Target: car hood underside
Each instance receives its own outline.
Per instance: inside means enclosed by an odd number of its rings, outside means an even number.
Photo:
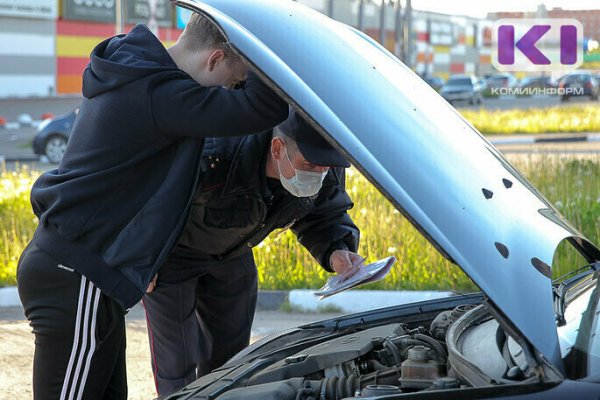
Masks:
[[[177,4],[205,14],[219,26],[232,46],[252,64],[275,89],[306,116],[413,224],[445,257],[459,265],[482,290],[491,302],[530,342],[536,349],[555,365],[561,365],[552,301],[550,264],[558,244],[566,238],[591,262],[600,259],[600,251],[562,218],[553,206],[470,124],[436,92],[396,58],[366,35],[291,0],[268,1],[206,0],[202,2],[179,0]]]

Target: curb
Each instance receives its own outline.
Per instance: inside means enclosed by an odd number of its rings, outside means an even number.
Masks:
[[[0,155],[0,164],[4,162],[33,162],[40,161],[40,157],[36,155],[13,156],[10,156]]]
[[[282,305],[288,301],[289,291],[263,291],[259,290],[258,292],[256,310],[259,311],[276,311],[281,309]]]
[[[272,311],[279,310],[283,304],[288,300],[288,291],[259,291],[257,299],[257,311]],[[0,288],[0,307],[7,307],[22,306],[18,295],[17,287],[13,286]]]
[[[37,128],[44,120],[40,119],[38,120],[33,120],[26,122],[21,122],[17,121],[13,122],[7,122],[4,124],[0,125],[0,129],[3,130],[15,130],[23,128]]]
[[[573,134],[563,134],[557,133],[529,135],[531,134],[510,134],[509,137],[505,137],[498,135],[490,135],[486,138],[494,145],[528,144],[541,143],[562,143],[585,142],[596,142],[600,141],[600,133],[592,132],[593,133]]]
[[[22,306],[17,291],[17,287],[12,286],[8,287],[0,288],[0,307],[7,307]]]
[[[279,310],[284,303],[288,301],[288,291],[259,291],[257,299],[257,311],[274,311]],[[22,306],[18,295],[17,287],[13,286],[7,287],[0,287],[0,307],[9,307]]]
[[[346,291],[322,300],[314,296],[314,290],[306,289],[287,291],[259,291],[257,299],[257,311],[280,311],[284,303],[289,303],[293,312],[332,312],[353,313],[402,304],[452,296],[454,292],[440,291],[390,291],[356,290]],[[0,307],[22,307],[16,286],[0,288]]]
[[[342,292],[330,297],[320,300],[313,294],[314,290],[303,290],[291,290],[289,293],[289,302],[293,310],[297,310],[306,312],[337,311],[345,313],[352,313],[366,311],[374,309],[445,297],[456,295],[454,292],[442,291],[411,291],[407,290],[391,291],[361,290],[351,290]]]

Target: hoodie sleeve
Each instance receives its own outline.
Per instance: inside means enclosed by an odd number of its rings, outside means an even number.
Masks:
[[[151,99],[153,118],[156,126],[163,135],[176,139],[185,137],[198,138],[206,137],[237,136],[262,132],[272,128],[287,118],[289,109],[287,103],[278,96],[253,72],[249,71],[244,89],[230,90],[219,87],[203,87],[191,79],[185,79],[167,80],[161,83],[153,90]]]

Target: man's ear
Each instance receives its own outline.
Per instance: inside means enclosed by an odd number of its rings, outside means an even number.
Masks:
[[[271,143],[271,151],[272,155],[275,160],[280,160],[282,157],[283,153],[283,149],[284,143],[282,139],[278,137],[273,137]]]
[[[210,71],[212,72],[218,63],[219,62],[225,59],[225,53],[220,49],[216,49],[211,52],[208,58],[208,62],[209,70]]]

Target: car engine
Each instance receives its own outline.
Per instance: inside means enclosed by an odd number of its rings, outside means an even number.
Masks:
[[[421,326],[412,327],[403,323],[390,323],[341,335],[304,348],[292,354],[276,360],[255,360],[255,366],[264,361],[263,366],[256,367],[252,373],[239,372],[240,379],[233,378],[221,379],[221,390],[215,390],[215,384],[200,391],[204,396],[184,397],[223,400],[252,399],[307,400],[311,399],[334,400],[346,398],[362,398],[395,394],[532,381],[536,379],[520,346],[503,332],[497,321],[482,306],[464,305],[437,314],[427,327]]]

